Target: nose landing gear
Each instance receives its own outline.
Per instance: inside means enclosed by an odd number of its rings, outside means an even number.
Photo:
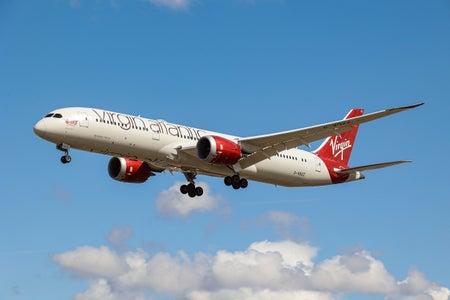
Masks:
[[[71,156],[69,155],[70,145],[63,143],[59,144],[57,144],[56,148],[61,151],[65,152],[65,156],[64,154],[61,158],[61,162],[64,164],[71,162]]]

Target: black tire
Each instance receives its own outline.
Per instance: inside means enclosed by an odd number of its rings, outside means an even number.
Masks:
[[[237,183],[233,183],[232,186],[235,190],[236,190],[240,188],[240,184],[239,183],[235,184]]]
[[[186,194],[188,193],[188,189],[187,185],[184,185],[184,184],[180,186],[180,191],[182,194]]]
[[[196,196],[201,196],[203,195],[203,191],[204,192],[202,187],[196,187],[195,192]]]
[[[69,155],[65,155],[61,157],[61,162],[64,164],[69,163],[71,161],[71,157]]]
[[[248,185],[248,181],[245,179],[241,179],[240,182],[240,187],[242,188],[246,188]]]
[[[238,175],[234,175],[230,178],[232,179],[232,183],[233,187],[235,185],[239,185],[240,181],[240,176]]]
[[[196,196],[195,191],[193,192],[188,192],[189,197],[194,198]]]
[[[229,176],[227,176],[224,178],[224,182],[226,186],[231,186],[232,184],[232,178]]]
[[[189,183],[187,186],[187,191],[189,195],[193,194],[195,197],[195,185],[193,183]]]

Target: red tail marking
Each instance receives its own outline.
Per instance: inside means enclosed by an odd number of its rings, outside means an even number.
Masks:
[[[349,174],[341,174],[339,175],[334,172],[335,168],[341,169],[348,168],[348,164],[358,130],[359,125],[353,125],[351,130],[341,133],[342,134],[328,137],[315,152],[325,163],[330,174],[333,183],[338,183],[343,182],[348,179]],[[344,119],[348,119],[362,115],[364,110],[355,108],[348,113]]]

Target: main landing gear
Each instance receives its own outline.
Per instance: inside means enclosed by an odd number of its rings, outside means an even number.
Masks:
[[[192,198],[196,196],[202,196],[204,191],[202,187],[196,187],[194,182],[196,175],[193,173],[184,173],[184,174],[186,178],[189,182],[190,183],[186,185],[184,184],[180,186],[180,192],[183,194],[187,194]]]
[[[186,185],[185,184],[180,186],[180,192],[183,194],[187,194],[192,198],[196,196],[202,196],[203,194],[203,188],[201,187],[197,187],[196,188],[195,183],[190,183]]]
[[[226,176],[224,179],[224,181],[225,185],[230,186],[232,186],[234,189],[245,188],[248,186],[248,182],[245,178],[240,178],[240,176],[236,174],[232,176]]]
[[[203,188],[201,187],[196,187],[194,180],[195,180],[196,175],[193,173],[184,173],[184,174],[186,178],[189,182],[189,184],[184,184],[180,186],[180,192],[183,194],[187,194],[192,198],[196,196],[202,196],[203,194]],[[225,185],[230,186],[232,186],[234,189],[245,188],[248,186],[248,182],[246,178],[242,178],[237,174],[236,174],[232,176],[225,176],[224,181]]]
[[[61,162],[64,164],[71,162],[71,156],[69,155],[70,145],[63,143],[59,144],[57,144],[56,148],[61,151],[65,152],[65,156],[64,154],[61,158]]]

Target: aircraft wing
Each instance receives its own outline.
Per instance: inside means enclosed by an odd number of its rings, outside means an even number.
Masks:
[[[397,161],[382,163],[367,165],[349,168],[343,169],[334,169],[335,172],[339,174],[347,174],[354,173],[360,171],[372,170],[376,169],[383,168],[399,164],[408,163],[412,161],[408,160],[400,160],[402,161]]]
[[[309,143],[323,139],[329,136],[338,135],[346,131],[351,130],[353,125],[361,124],[423,105],[423,102],[416,104],[388,109],[348,119],[340,120],[304,128],[271,134],[242,138],[239,141],[241,148],[247,155],[240,159],[238,163],[240,168],[243,169],[273,156],[279,152],[297,147],[303,145],[310,147]]]

